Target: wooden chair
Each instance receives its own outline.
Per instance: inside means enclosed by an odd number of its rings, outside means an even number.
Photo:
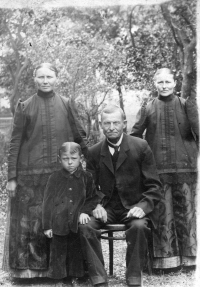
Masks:
[[[123,224],[107,224],[102,230],[101,235],[101,239],[104,239],[109,241],[109,274],[112,275],[113,275],[113,258],[114,246],[113,241],[116,240],[125,240],[125,235],[123,236],[117,237],[113,236],[113,233],[116,232],[126,231],[127,227]],[[149,246],[151,243],[150,239],[147,246],[147,251],[146,266],[149,275],[152,275],[152,257],[151,246]],[[107,234],[107,236],[103,235],[106,234]]]

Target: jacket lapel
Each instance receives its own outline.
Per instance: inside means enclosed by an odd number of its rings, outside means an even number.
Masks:
[[[123,134],[123,137],[122,142],[120,146],[120,150],[118,159],[116,167],[116,170],[119,169],[119,168],[123,163],[125,161],[127,157],[127,153],[126,153],[129,149],[127,138],[127,135],[125,134]]]
[[[102,145],[101,149],[101,153],[102,161],[113,174],[114,174],[114,170],[113,166],[110,152],[107,144],[105,139]],[[118,159],[116,167],[116,170],[121,166],[126,159],[127,157],[127,152],[129,149],[127,138],[127,136],[125,133],[123,136],[122,142],[120,146],[120,150]]]
[[[106,142],[106,139],[105,139],[102,145],[101,150],[101,157],[102,161],[113,174],[114,174],[114,170],[113,166],[110,152],[108,146]]]

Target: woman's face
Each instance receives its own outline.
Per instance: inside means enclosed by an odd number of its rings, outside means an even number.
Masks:
[[[167,97],[168,96],[172,94],[176,85],[176,82],[174,80],[173,75],[166,72],[162,72],[161,74],[157,75],[154,82],[157,89],[159,95]]]
[[[55,72],[46,67],[40,67],[36,72],[36,74],[34,79],[37,89],[42,91],[45,92],[49,92],[53,90],[54,90],[56,84],[57,78]]]

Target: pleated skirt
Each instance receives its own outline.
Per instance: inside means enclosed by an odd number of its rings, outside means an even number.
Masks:
[[[18,177],[18,184],[15,197],[9,199],[8,204],[7,223],[5,235],[3,263],[2,270],[9,272],[12,277],[26,278],[39,277],[47,277],[48,273],[49,255],[49,242],[42,230],[42,204],[45,187],[50,174],[42,174],[38,175],[26,175]]]
[[[163,184],[163,199],[157,207],[159,210],[159,222],[157,230],[153,234],[153,247],[154,257],[153,268],[173,268],[182,265],[188,266],[195,265],[197,245],[196,232],[196,197],[197,177],[197,173],[172,173],[170,174],[161,174],[160,179]]]

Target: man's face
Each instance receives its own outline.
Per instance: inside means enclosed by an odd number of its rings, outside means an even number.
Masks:
[[[63,168],[69,172],[72,173],[77,169],[80,163],[81,159],[81,157],[79,153],[77,152],[71,154],[70,151],[66,151],[68,152],[62,152],[60,157],[60,161]]]
[[[111,142],[116,143],[119,139],[121,136],[123,132],[123,130],[126,126],[126,121],[123,120],[122,117],[121,113],[118,111],[108,114],[104,113],[103,112],[101,121],[102,120],[100,124],[104,134]]]
[[[176,82],[174,80],[173,75],[170,74],[166,72],[162,72],[161,74],[157,75],[155,81],[155,85],[157,89],[159,95],[166,97],[172,94],[176,85]]]

